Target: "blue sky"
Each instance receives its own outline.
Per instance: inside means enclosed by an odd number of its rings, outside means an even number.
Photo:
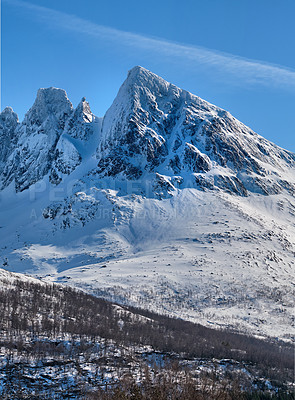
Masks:
[[[183,0],[151,0],[147,2],[131,0],[82,0],[32,0],[28,1],[14,0],[2,0],[2,51],[1,108],[11,105],[21,118],[33,103],[38,88],[52,86],[64,88],[75,107],[84,95],[90,103],[93,112],[99,116],[103,115],[112,102],[129,69],[136,65],[141,65],[177,85],[229,111],[236,117],[266,138],[291,151],[295,151],[295,54],[294,50],[295,28],[294,20],[295,10],[295,0]]]

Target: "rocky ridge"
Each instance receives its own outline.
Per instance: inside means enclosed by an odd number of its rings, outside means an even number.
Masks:
[[[295,155],[278,147],[255,133],[227,112],[169,83],[142,67],[135,67],[129,73],[112,105],[105,115],[92,153],[97,159],[97,167],[85,172],[98,180],[108,177],[121,181],[127,180],[144,182],[143,187],[148,185],[155,197],[168,197],[178,188],[194,187],[204,190],[215,189],[246,197],[249,192],[264,194],[274,194],[286,190],[294,194],[294,175],[289,172],[295,169]],[[91,111],[89,105],[83,97],[75,111],[64,90],[53,88],[39,90],[35,102],[26,115],[23,122],[19,123],[16,114],[7,107],[0,115],[0,130],[1,134],[0,163],[1,188],[7,187],[14,180],[16,192],[23,191],[46,176],[53,185],[58,185],[66,176],[70,174],[82,163],[81,142],[87,147],[94,132],[94,126],[98,119]]]
[[[25,190],[48,175],[51,183],[55,185],[59,184],[65,176],[70,174],[81,163],[82,158],[75,140],[81,142],[89,139],[93,132],[94,118],[84,97],[75,110],[63,89],[49,88],[47,89],[39,89],[35,102],[26,115],[22,123],[18,123],[17,116],[8,107],[1,113],[0,118],[3,122],[2,135],[14,138],[8,147],[5,141],[1,141],[1,155],[2,163],[0,187],[4,188],[14,181],[16,193]]]

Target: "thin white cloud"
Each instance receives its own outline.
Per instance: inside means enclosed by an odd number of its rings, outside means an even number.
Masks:
[[[40,21],[44,22],[49,26],[71,31],[102,40],[105,42],[110,42],[140,50],[149,51],[150,55],[154,53],[169,57],[175,62],[184,61],[192,68],[202,65],[212,68],[216,71],[238,80],[247,84],[252,83],[279,87],[287,89],[295,90],[295,71],[279,65],[270,64],[255,60],[247,59],[205,48],[171,42],[164,39],[153,38],[100,25],[70,14],[65,13],[19,0],[1,0],[5,3],[15,7],[19,7],[28,11],[34,15]]]

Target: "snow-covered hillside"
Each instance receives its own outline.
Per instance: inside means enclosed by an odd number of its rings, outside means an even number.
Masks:
[[[242,392],[250,391],[258,394],[283,392],[288,398],[292,398],[293,388],[292,382],[294,359],[292,344],[264,340],[210,328],[132,307],[118,305],[66,286],[42,282],[33,278],[0,269],[0,399],[61,399],[101,398],[102,394],[107,392],[109,400],[110,388],[116,387],[116,394],[111,398],[118,399],[117,386],[122,382],[126,390],[126,375],[131,386],[144,387],[146,399],[159,399],[158,390],[155,398],[147,394],[147,380],[151,386],[151,393],[155,393],[155,385],[167,387],[165,377],[175,384],[169,389],[172,394],[184,392],[187,384],[194,382],[195,392],[190,398],[218,398],[225,393],[232,393],[232,382],[235,382],[234,399],[243,397]],[[104,389],[95,395],[99,387]],[[216,381],[223,383],[216,387]],[[164,398],[174,398],[167,394]],[[184,394],[183,399],[189,398]]]
[[[213,326],[229,327],[254,334],[289,339],[292,335],[295,239],[295,155],[269,142],[238,121],[227,112],[193,95],[174,86],[141,67],[136,67],[130,71],[113,104],[102,120],[94,116],[84,98],[75,110],[62,89],[40,89],[33,106],[21,124],[11,109],[5,109],[0,116],[0,187],[0,234],[1,264],[11,271],[28,272],[36,276],[77,286],[100,296]]]

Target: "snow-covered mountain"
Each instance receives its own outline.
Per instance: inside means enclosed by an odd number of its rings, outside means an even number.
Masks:
[[[63,90],[52,88],[39,90],[34,104],[21,123],[9,107],[0,114],[0,244],[2,265],[11,271],[28,272],[36,276],[81,287],[98,295],[211,325],[230,327],[243,331],[289,339],[292,334],[293,278],[295,247],[295,154],[282,149],[258,135],[225,111],[167,82],[142,67],[135,67],[130,71],[115,100],[103,119],[95,117],[84,97],[75,110]]]
[[[4,142],[3,156],[1,139],[1,159],[5,160],[1,173],[1,185],[3,189],[13,181],[16,192],[23,191],[49,174],[49,179],[52,184],[60,183],[64,175],[69,175],[81,162],[81,156],[79,148],[75,142],[78,138],[79,143],[88,140],[93,133],[95,117],[91,112],[88,104],[84,97],[75,111],[65,91],[61,89],[50,88],[46,89],[39,89],[36,99],[32,107],[25,116],[24,121],[20,124],[15,113],[11,109],[7,108],[2,112],[0,117],[2,130],[2,135],[9,138],[9,146]]]
[[[212,188],[216,187],[231,193],[247,196],[247,191],[267,194],[280,192],[284,188],[294,193],[294,184],[285,179],[285,173],[295,166],[295,154],[284,151],[256,134],[225,111],[169,83],[141,67],[136,67],[130,71],[113,104],[104,117],[102,128],[102,137],[98,152],[98,173],[102,176],[118,176],[134,180],[141,178],[145,179],[148,173],[165,175],[165,179],[155,175],[156,183],[165,182],[165,187],[170,191],[177,187],[191,187]]]

